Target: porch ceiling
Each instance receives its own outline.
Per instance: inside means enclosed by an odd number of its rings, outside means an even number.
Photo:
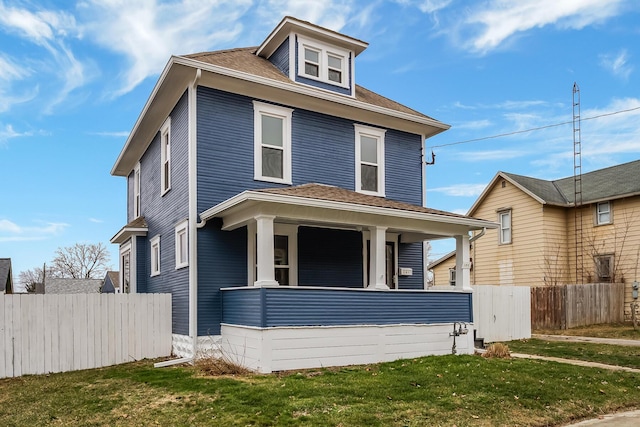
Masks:
[[[400,234],[402,242],[414,242],[444,238],[466,234],[470,231],[486,228],[497,228],[498,224],[492,222],[394,201],[378,197],[370,196],[339,188],[317,184],[307,184],[301,186],[277,189],[245,191],[203,212],[200,217],[205,222],[213,218],[219,218],[223,220],[222,230],[232,230],[246,225],[259,215],[267,215],[274,216],[276,222],[316,226],[365,230],[373,226],[386,227],[387,231]]]

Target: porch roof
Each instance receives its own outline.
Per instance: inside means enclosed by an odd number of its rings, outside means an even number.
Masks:
[[[146,236],[148,231],[148,226],[144,217],[140,216],[127,224],[121,229],[111,238],[110,242],[115,244],[119,244],[123,243],[128,240],[132,236]]]
[[[442,238],[465,234],[473,230],[498,227],[497,223],[411,204],[363,194],[337,187],[312,183],[292,187],[251,190],[245,191],[220,203],[201,213],[200,218],[205,222],[213,218],[223,219],[222,230],[232,230],[248,224],[256,215],[273,215],[278,222],[310,225],[340,227],[357,229],[375,226],[387,227],[388,231],[402,234],[402,242],[412,242]]]

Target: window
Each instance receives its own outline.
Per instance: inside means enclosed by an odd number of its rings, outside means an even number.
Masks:
[[[291,117],[294,110],[260,102],[254,100],[254,178],[258,180],[291,184]]]
[[[511,211],[512,210],[505,210],[507,211],[498,212],[499,218],[500,227],[499,232],[499,244],[510,244],[512,241]]]
[[[598,282],[611,282],[612,278],[613,268],[613,255],[600,255],[594,257],[596,273],[597,278]]]
[[[611,224],[611,205],[609,201],[597,203],[596,210],[596,224],[598,225]]]
[[[456,284],[456,268],[450,268],[449,271],[449,283],[451,286],[455,286]]]
[[[384,152],[384,142],[385,130],[358,125],[354,125],[355,129],[356,187],[356,191],[371,195],[384,196],[385,191]]]
[[[275,280],[282,286],[290,286],[290,275],[289,252],[289,236],[285,235],[274,235],[274,256]]]
[[[155,276],[160,274],[160,236],[156,236],[150,240],[151,248],[151,276]]]
[[[347,72],[349,52],[334,46],[326,45],[316,41],[312,41],[298,36],[298,43],[299,49],[298,58],[298,74],[303,77],[321,81],[334,85],[345,87],[349,87],[349,83],[347,78]]]
[[[274,276],[276,281],[282,286],[298,286],[297,259],[298,225],[282,224],[275,223],[274,226]],[[252,287],[257,277],[257,259],[260,254],[256,254],[257,238],[255,223],[248,224],[248,285]]]
[[[134,172],[133,193],[134,193],[133,200],[133,205],[134,213],[133,215],[134,219],[139,217],[141,214],[140,186],[140,163],[138,162],[134,168]]]
[[[176,226],[175,231],[175,268],[178,269],[188,266],[189,262],[188,257],[188,222],[186,220]]]
[[[169,117],[162,126],[161,131],[161,190],[162,196],[171,189],[171,134],[170,130],[171,124],[171,118]]]

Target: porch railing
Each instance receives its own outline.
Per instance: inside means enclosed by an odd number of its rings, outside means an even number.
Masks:
[[[473,321],[472,293],[462,291],[386,291],[361,289],[302,287],[240,287],[222,289],[222,323],[260,327],[295,326],[375,325],[402,324],[428,324]]]

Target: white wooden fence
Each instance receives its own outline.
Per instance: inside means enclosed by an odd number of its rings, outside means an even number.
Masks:
[[[482,338],[487,342],[497,342],[531,338],[531,292],[529,286],[507,286],[479,285],[473,287],[474,292],[473,297],[474,322],[477,333],[476,338]]]
[[[41,374],[95,368],[149,358],[163,357],[171,354],[172,328],[171,294],[95,294],[51,295],[16,294],[0,296],[0,378],[13,377],[29,374]]]

